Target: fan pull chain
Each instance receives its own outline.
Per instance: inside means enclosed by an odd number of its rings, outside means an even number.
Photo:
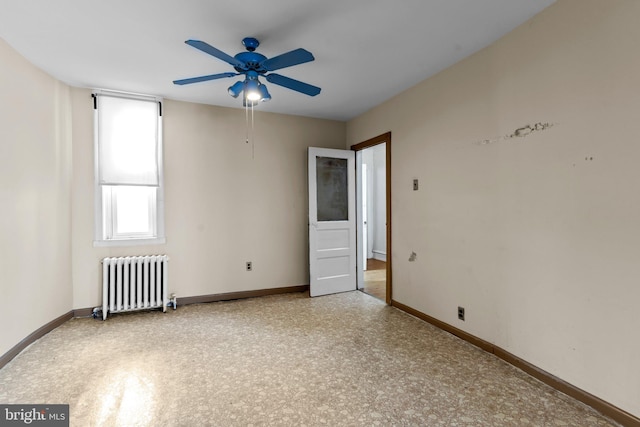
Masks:
[[[246,127],[246,142],[248,145],[249,141],[249,125],[248,110],[248,106],[245,99],[245,109]]]
[[[252,144],[252,159],[256,158],[255,157],[255,137],[254,114],[254,102],[251,103],[251,120],[249,124],[249,106],[245,99],[245,108],[246,130],[246,136],[245,143],[248,144],[250,139]]]
[[[255,157],[255,142],[254,113],[254,103],[252,103],[251,106],[251,130],[252,150],[252,159],[256,158]]]

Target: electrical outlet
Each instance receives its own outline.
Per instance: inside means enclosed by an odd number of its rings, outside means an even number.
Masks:
[[[246,262],[246,271],[252,271],[252,263],[253,262],[250,261]]]
[[[458,319],[464,321],[465,321],[465,311],[464,307],[460,307],[459,305],[458,310]]]

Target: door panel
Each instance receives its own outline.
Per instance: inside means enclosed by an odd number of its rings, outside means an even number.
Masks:
[[[355,290],[356,286],[355,185],[355,152],[347,150],[309,148],[308,160],[309,188],[309,222],[310,292],[311,296],[316,296]]]
[[[324,230],[318,234],[318,251],[334,250],[339,249],[345,249],[349,247],[349,230],[347,229],[337,230],[339,229],[331,229],[327,230]]]

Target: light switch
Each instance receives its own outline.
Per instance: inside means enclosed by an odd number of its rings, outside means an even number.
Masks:
[[[414,179],[413,182],[413,190],[416,191],[418,190],[419,186],[418,179]]]

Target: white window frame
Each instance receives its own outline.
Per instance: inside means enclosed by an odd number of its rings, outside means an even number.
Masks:
[[[163,99],[159,97],[104,90],[93,90],[94,102],[94,242],[93,247],[150,245],[166,243],[164,228],[164,183],[162,123],[162,103]],[[117,228],[117,216],[115,215],[117,206],[117,198],[112,195],[111,186],[100,184],[99,161],[99,131],[98,127],[99,117],[98,105],[100,96],[108,96],[157,102],[159,106],[157,137],[158,144],[157,148],[158,162],[158,185],[155,192],[155,196],[150,197],[149,204],[150,223],[152,228],[151,233],[123,233],[119,234],[114,232]]]

